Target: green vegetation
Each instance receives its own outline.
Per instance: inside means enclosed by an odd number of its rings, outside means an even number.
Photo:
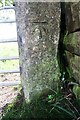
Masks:
[[[12,5],[14,0],[5,0],[5,5],[10,6]],[[0,0],[0,7],[2,7],[4,3],[3,4],[2,0]]]
[[[74,102],[70,100],[69,99],[70,96],[69,95],[64,97],[62,95],[56,94],[51,94],[45,97],[43,96],[39,96],[41,97],[35,100],[33,100],[28,104],[27,105],[24,99],[24,96],[22,92],[20,92],[17,97],[15,101],[11,104],[7,104],[9,105],[4,109],[3,113],[3,117],[2,120],[11,120],[16,119],[16,120],[20,119],[24,120],[26,119],[26,120],[34,118],[38,118],[36,119],[43,118],[43,119],[50,118],[48,119],[52,118],[54,120],[66,120],[64,119],[70,120],[77,119],[79,116],[80,115],[78,110],[77,108],[79,104],[80,100],[79,102],[75,100],[75,102]],[[75,103],[75,107],[74,105]]]
[[[76,38],[77,39],[76,33],[72,33],[74,34],[69,34],[68,36],[67,33],[64,37],[64,44],[67,44],[65,45],[70,44],[75,47],[77,44]]]
[[[13,42],[9,43],[0,43],[0,56],[13,56],[11,55],[15,56],[18,56],[18,47],[17,43],[11,43]]]
[[[1,59],[3,57],[18,56],[18,47],[17,43],[0,43],[0,55]],[[3,60],[1,61],[0,62],[0,70],[7,70],[18,69],[19,65],[19,60]]]
[[[80,100],[80,86],[76,85],[74,85],[73,90],[73,91],[75,94],[77,99]]]

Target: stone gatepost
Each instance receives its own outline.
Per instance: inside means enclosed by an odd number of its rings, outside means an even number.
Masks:
[[[50,91],[54,92],[52,91],[56,90],[59,78],[59,68],[57,60],[57,55],[59,38],[60,28],[60,3],[48,3],[50,2],[44,3],[38,3],[36,2],[32,3],[28,3],[18,2],[15,4],[16,12],[17,28],[18,42],[19,46],[20,64],[20,71],[22,84],[24,91],[26,101],[29,102],[31,99],[39,97],[42,94],[48,94],[49,90]]]

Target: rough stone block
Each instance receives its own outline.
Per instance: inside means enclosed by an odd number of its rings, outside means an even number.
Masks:
[[[80,32],[76,32],[72,33],[68,35],[67,34],[64,38],[64,42],[63,40],[65,48],[65,49],[73,54],[78,55],[76,56],[80,56]]]
[[[66,52],[67,59],[69,63],[69,67],[70,73],[73,78],[75,78],[76,82],[80,84],[80,57],[72,54],[73,53],[71,53],[67,51]]]
[[[80,30],[80,1],[78,2],[68,2],[70,3],[66,2],[65,4],[65,8],[66,20],[66,24],[67,30],[69,33]]]
[[[26,100],[29,101],[34,97],[34,98],[39,97],[42,92],[46,90],[46,92],[50,90],[53,92],[52,88],[53,89],[55,89],[58,81],[59,79],[59,68],[57,60],[57,52],[59,39],[60,27],[60,3],[24,3],[20,2],[22,3],[16,3],[16,7],[15,5],[16,11],[17,28],[18,34],[18,39],[20,58],[20,67],[21,79],[24,90]]]

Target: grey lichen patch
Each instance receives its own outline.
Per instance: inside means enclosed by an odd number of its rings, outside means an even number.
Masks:
[[[41,62],[38,64],[39,63],[35,64],[33,64],[29,67],[31,68],[28,68],[29,74],[30,72],[30,78],[32,75],[32,79],[34,82],[35,78],[39,83],[38,79],[39,81],[41,78],[41,82],[43,78],[44,81],[42,82],[45,82],[45,79],[48,83],[51,79],[52,81],[57,79],[59,77],[58,74],[59,72],[57,60],[56,59],[58,58],[52,59],[49,58],[51,57],[48,58],[43,58]]]

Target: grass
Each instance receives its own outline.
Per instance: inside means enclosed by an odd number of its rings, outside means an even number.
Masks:
[[[0,56],[13,56],[11,55],[15,56],[18,56],[18,46],[16,42],[12,42],[10,43],[0,43]]]
[[[6,57],[15,56],[19,56],[18,53],[18,47],[17,43],[0,43],[0,57]],[[18,69],[19,67],[19,60],[3,60],[1,61],[0,62],[0,70],[5,70]]]
[[[51,95],[49,97],[49,95],[44,98],[43,96],[39,96],[41,97],[36,100],[32,100],[30,103],[26,104],[26,101],[25,103],[23,92],[21,91],[18,95],[16,99],[13,103],[9,104],[8,105],[4,110],[3,112],[3,116],[2,120],[15,120],[13,119],[17,120],[21,119],[23,120],[27,119],[25,120],[31,119],[29,120],[34,119],[40,120],[38,119],[45,119],[43,120],[47,119],[60,120],[65,120],[65,119],[69,120],[73,120],[75,118],[77,120],[79,116],[75,110],[74,111],[74,107],[72,107],[66,98],[62,96],[58,95],[58,97],[54,95],[52,95],[53,96],[55,96],[55,101],[54,99],[52,99]],[[51,99],[53,100],[51,101],[50,101]],[[72,103],[73,105],[73,102]]]

